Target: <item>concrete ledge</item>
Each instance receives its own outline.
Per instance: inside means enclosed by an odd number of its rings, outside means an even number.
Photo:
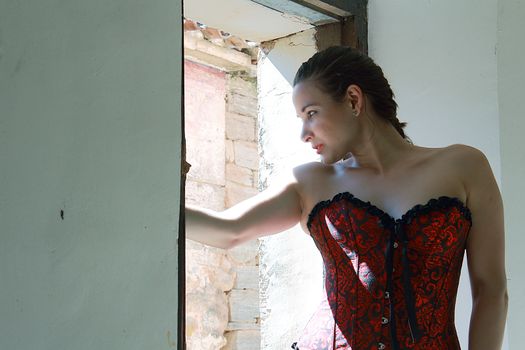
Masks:
[[[260,331],[260,325],[259,323],[239,322],[229,322],[227,326],[226,331],[250,330]]]
[[[216,45],[204,39],[199,38],[189,33],[184,33],[184,52],[185,58],[202,64],[211,65],[219,69],[226,71],[233,71],[246,70],[251,74],[255,75],[256,69],[255,65],[252,65],[251,56],[238,51]]]

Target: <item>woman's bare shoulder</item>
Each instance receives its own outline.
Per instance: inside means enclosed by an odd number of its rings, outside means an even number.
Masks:
[[[419,152],[415,153],[422,155],[423,159],[437,159],[435,160],[443,159],[447,162],[458,162],[459,165],[464,164],[463,162],[467,161],[469,163],[478,161],[484,158],[485,156],[482,151],[472,146],[464,144],[452,144],[444,147],[434,148],[418,146],[415,147]]]
[[[459,177],[465,189],[466,189],[474,176],[479,176],[487,170],[488,160],[484,153],[476,147],[464,144],[453,144],[439,148],[434,148],[418,147],[421,156],[420,159],[428,161],[432,168],[436,174],[445,173]]]
[[[319,162],[309,162],[295,167],[293,170],[293,173],[297,183],[302,184],[307,183],[313,180],[317,180],[321,177],[333,173],[334,169],[334,165],[329,165]]]
[[[475,158],[480,156],[484,153],[482,151],[472,146],[464,144],[458,144],[452,144],[444,147],[432,148],[430,147],[416,146],[416,149],[418,149],[422,152],[425,153],[442,156],[460,157]]]
[[[492,176],[492,171],[488,159],[484,153],[484,152],[477,148],[469,145],[461,144],[453,144],[443,149],[443,154],[445,155],[447,162],[457,170],[467,188],[480,177]]]
[[[446,155],[457,161],[461,165],[464,167],[467,166],[471,166],[487,159],[484,153],[479,149],[469,145],[461,144],[452,144],[452,145],[442,148],[442,152]]]

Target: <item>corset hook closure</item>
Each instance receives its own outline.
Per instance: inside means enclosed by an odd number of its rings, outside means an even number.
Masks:
[[[417,320],[415,306],[415,300],[411,282],[411,273],[407,254],[408,244],[408,238],[405,231],[403,229],[401,220],[396,220],[394,223],[394,229],[391,233],[389,245],[387,245],[386,258],[387,284],[387,290],[391,296],[390,304],[391,316],[391,331],[393,348],[397,350],[400,349],[396,334],[396,326],[394,309],[393,290],[393,253],[394,243],[396,239],[400,240],[402,244],[401,254],[402,270],[403,293],[407,309],[408,323],[413,343],[421,338],[421,332],[417,324]]]

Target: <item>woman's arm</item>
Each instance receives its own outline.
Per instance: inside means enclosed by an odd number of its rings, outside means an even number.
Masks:
[[[281,232],[293,226],[299,222],[302,213],[300,197],[297,190],[297,184],[293,178],[270,188],[222,212],[218,212],[186,205],[186,238],[194,240],[209,245],[221,248],[228,249],[247,241],[262,236]]]
[[[469,350],[477,350],[486,349],[497,350],[501,349],[506,319],[508,303],[505,266],[504,239],[504,222],[502,198],[488,161],[482,152],[474,148],[466,147],[464,157],[464,165],[468,176],[465,180],[468,193],[468,205],[472,214],[472,226],[467,241],[467,259],[473,299],[473,305],[469,333]]]

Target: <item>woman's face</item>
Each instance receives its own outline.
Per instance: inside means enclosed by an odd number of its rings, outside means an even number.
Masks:
[[[316,88],[315,83],[309,81],[305,81],[296,85],[293,90],[293,101],[297,115],[302,121],[301,139],[305,142],[310,142],[312,146],[321,157],[322,163],[331,164],[336,162],[343,158],[350,150],[351,141],[356,133],[358,126],[357,118],[353,116],[351,102],[337,102],[329,95]]]

